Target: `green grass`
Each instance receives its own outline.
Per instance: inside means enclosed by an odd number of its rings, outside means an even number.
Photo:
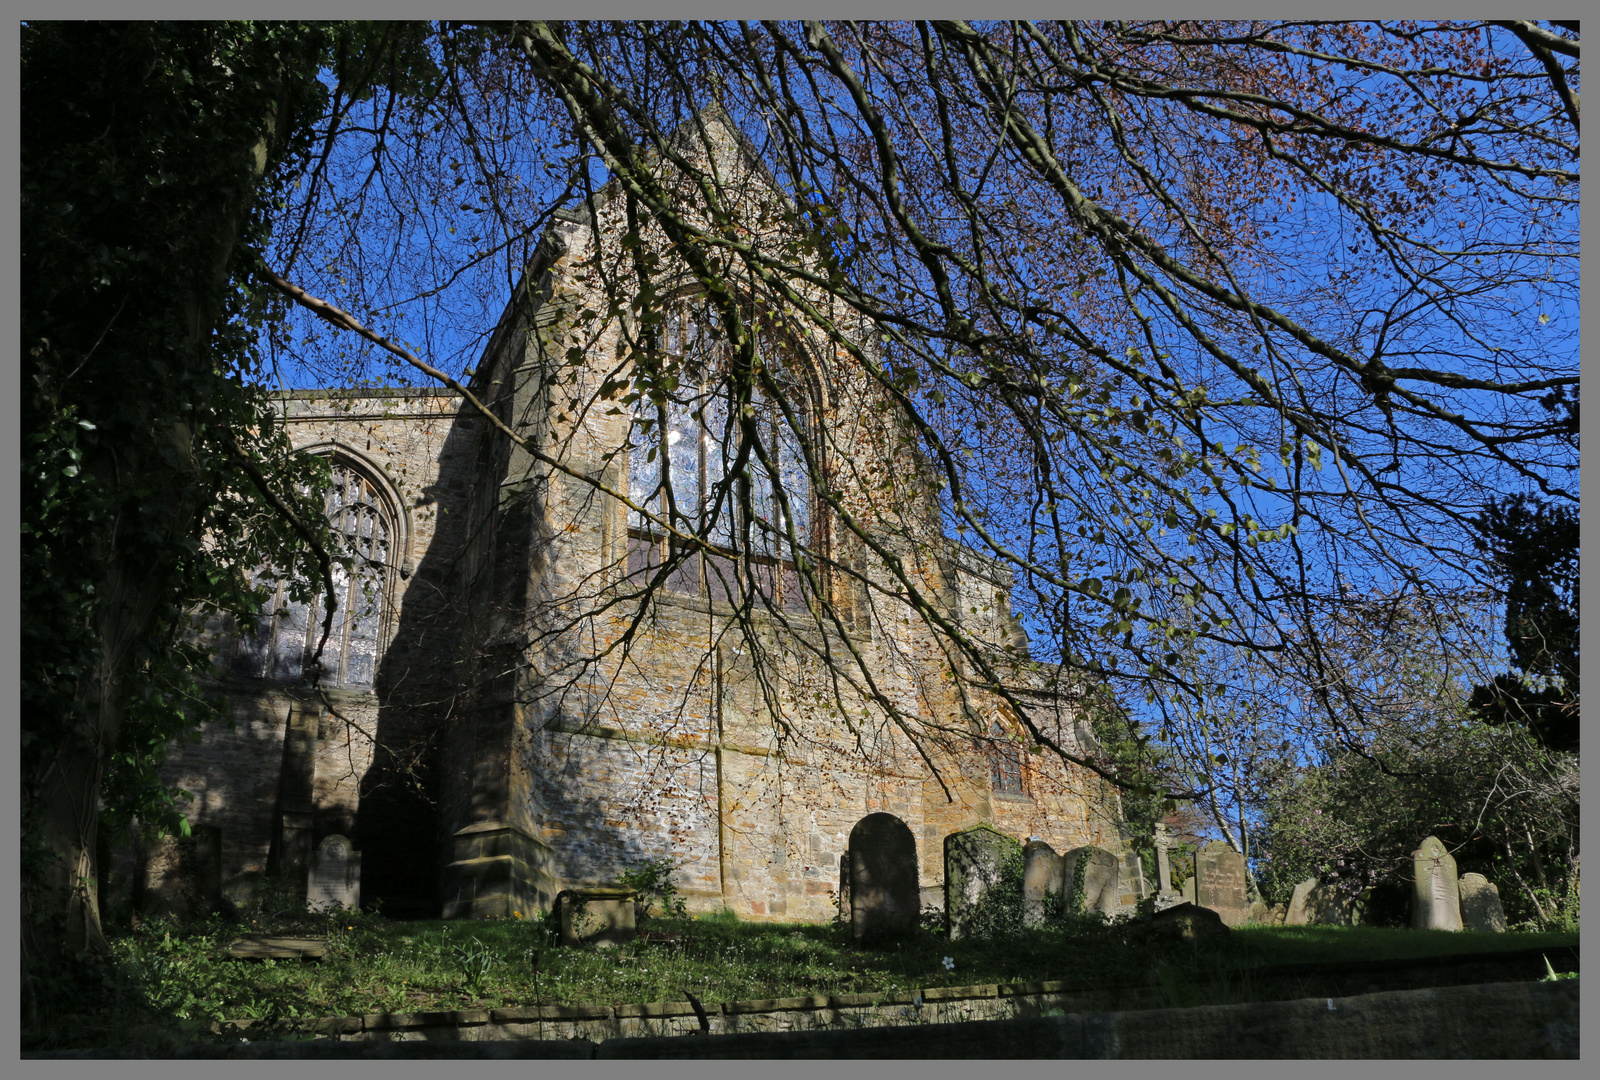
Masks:
[[[933,932],[885,949],[856,948],[844,927],[809,924],[746,923],[730,917],[649,920],[643,928],[677,934],[674,940],[638,942],[607,950],[558,947],[542,923],[519,920],[394,922],[368,915],[237,924],[218,920],[188,928],[149,924],[113,942],[115,1000],[74,1022],[53,1024],[50,1035],[29,1038],[33,1045],[125,1045],[129,1042],[202,1038],[211,1021],[249,1019],[283,1031],[306,1018],[535,1004],[615,1004],[685,1000],[686,990],[708,1005],[724,1001],[1051,980],[1089,983],[1159,985],[1179,1005],[1200,985],[1208,1001],[1261,1000],[1249,973],[1267,964],[1413,957],[1465,952],[1577,946],[1577,933],[1449,934],[1368,928],[1268,927],[1242,929],[1220,942],[1193,944],[1139,936],[1123,925],[1093,922],[994,941],[951,941]],[[230,939],[247,932],[326,933],[331,947],[322,962],[232,960],[223,951]]]

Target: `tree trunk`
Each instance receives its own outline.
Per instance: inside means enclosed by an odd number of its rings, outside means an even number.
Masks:
[[[35,976],[69,969],[84,953],[105,951],[98,901],[97,833],[102,783],[149,640],[175,598],[169,594],[177,561],[173,543],[152,548],[146,538],[152,531],[169,538],[195,535],[204,497],[198,481],[194,430],[182,419],[165,428],[159,420],[138,429],[144,443],[122,446],[108,439],[82,460],[84,479],[101,484],[119,510],[91,543],[91,558],[99,565],[90,622],[97,633],[98,660],[81,676],[74,693],[67,731],[53,754],[23,777],[33,828],[50,853],[39,876],[22,880],[24,993],[34,1007]],[[279,58],[274,87],[252,89],[265,111],[255,130],[242,130],[232,144],[215,146],[216,157],[238,162],[227,187],[210,187],[203,203],[188,208],[183,229],[201,248],[159,296],[136,292],[135,303],[160,305],[182,329],[178,346],[163,355],[205,376],[217,362],[209,342],[221,314],[236,248],[247,225],[259,185],[277,160],[289,136],[289,111],[279,106],[287,60]],[[187,411],[166,401],[122,401],[139,415],[153,417]],[[194,92],[222,95],[239,92],[235,83],[220,80]],[[141,489],[166,493],[157,506],[138,499]],[[116,74],[110,66],[84,75],[107,80]],[[97,294],[85,291],[76,307],[86,308]],[[105,350],[95,359],[102,370],[109,366]],[[213,61],[218,71],[231,75],[221,57]]]

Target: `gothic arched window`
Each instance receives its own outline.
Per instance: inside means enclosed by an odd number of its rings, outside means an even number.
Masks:
[[[750,404],[753,431],[745,428],[731,411],[730,348],[699,304],[680,304],[665,315],[658,345],[664,374],[671,388],[659,405],[645,398],[636,412],[631,436],[629,498],[646,511],[629,510],[628,573],[646,573],[673,556],[672,540],[660,521],[670,521],[675,529],[710,541],[716,550],[703,556],[688,554],[664,583],[668,590],[726,600],[747,587],[774,603],[791,609],[804,607],[794,563],[794,547],[812,542],[811,479],[791,415],[804,424],[802,391],[787,396],[791,416],[757,389]],[[758,336],[757,351],[763,363],[778,367],[787,353],[776,334]]]
[[[333,460],[332,482],[325,495],[325,508],[337,548],[331,554],[352,556],[352,569],[335,564],[332,574],[336,603],[333,626],[321,655],[323,685],[368,689],[373,684],[385,621],[394,530],[391,516],[373,483],[337,457]],[[233,668],[235,675],[290,680],[306,679],[322,632],[326,591],[313,587],[310,601],[296,601],[282,578],[272,580],[273,594],[257,620],[254,634],[241,637]]]
[[[995,794],[1022,797],[1026,795],[1023,783],[1021,752],[1016,739],[1006,727],[995,719],[989,730],[989,745],[987,749],[990,766],[992,789]]]

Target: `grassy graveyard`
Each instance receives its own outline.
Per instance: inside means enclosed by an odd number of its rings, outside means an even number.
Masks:
[[[286,1033],[307,1018],[530,1005],[602,1005],[686,1000],[686,991],[711,1006],[726,1001],[1056,980],[1106,984],[1141,982],[1166,986],[1171,1004],[1186,1004],[1197,986],[1208,1002],[1261,1000],[1298,994],[1251,985],[1250,973],[1268,965],[1361,960],[1404,960],[1465,952],[1577,947],[1577,933],[1447,933],[1361,927],[1247,927],[1216,940],[1191,942],[1141,932],[1131,923],[1084,917],[1047,930],[1019,931],[993,938],[950,941],[930,920],[915,938],[883,948],[858,948],[845,925],[750,923],[728,916],[645,919],[639,941],[607,950],[560,947],[546,920],[392,921],[370,913],[338,916],[303,915],[178,925],[151,920],[113,942],[111,980],[119,989],[113,1011],[57,1027],[47,1037],[56,1046],[120,1045],[132,1041],[204,1039],[214,1021],[249,1019]],[[252,932],[325,936],[329,945],[320,960],[239,960],[226,954],[229,942]]]

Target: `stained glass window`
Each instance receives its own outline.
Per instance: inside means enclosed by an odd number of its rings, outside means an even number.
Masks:
[[[786,608],[804,608],[799,577],[794,568],[794,547],[811,541],[811,483],[796,426],[777,404],[755,391],[747,415],[756,422],[748,429],[730,412],[733,400],[728,374],[729,348],[706,314],[694,305],[682,305],[666,314],[660,337],[662,369],[670,386],[659,405],[645,398],[635,417],[631,438],[629,497],[638,509],[629,509],[628,573],[644,574],[676,557],[672,530],[708,540],[720,550],[708,554],[686,552],[664,584],[668,590],[726,600],[740,592],[742,584]],[[756,346],[763,363],[779,363],[784,353],[773,337],[763,336]],[[792,416],[803,396],[796,393],[790,403]]]

